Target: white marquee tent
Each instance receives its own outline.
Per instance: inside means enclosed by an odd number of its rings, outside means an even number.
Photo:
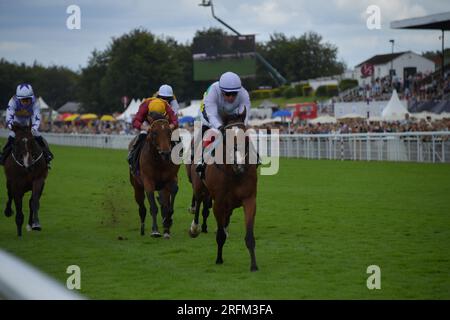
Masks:
[[[384,121],[394,121],[405,120],[405,114],[409,114],[407,110],[404,106],[400,101],[397,93],[394,89],[390,100],[387,105],[383,110],[381,116]]]
[[[200,110],[201,100],[192,100],[191,103],[191,105],[185,108],[181,109],[178,110],[178,114],[179,118],[183,117],[188,116],[195,118],[199,117],[200,113]]]
[[[141,100],[136,99],[132,99],[132,100],[125,111],[119,116],[115,119],[120,120],[122,120],[128,123],[131,123],[135,114],[138,112],[139,107],[142,102]]]

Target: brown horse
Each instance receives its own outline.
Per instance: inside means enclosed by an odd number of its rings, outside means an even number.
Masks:
[[[193,238],[197,237],[200,233],[200,231],[207,234],[207,219],[209,215],[209,211],[212,206],[212,200],[210,195],[206,186],[198,174],[195,170],[196,166],[192,164],[186,164],[186,168],[188,177],[193,189],[193,193],[190,211],[194,214],[194,218],[191,224],[189,231],[189,235]],[[200,208],[203,203],[202,214],[203,218],[203,222],[200,230],[199,225],[199,216]]]
[[[223,264],[222,251],[227,236],[226,229],[229,223],[231,215],[234,209],[243,206],[244,210],[246,230],[245,242],[250,254],[251,262],[250,270],[254,271],[258,270],[255,255],[255,240],[253,231],[256,211],[257,173],[257,164],[249,164],[249,142],[246,138],[246,153],[243,157],[246,161],[241,164],[237,163],[229,164],[208,164],[205,173],[205,183],[214,201],[213,205],[213,209],[217,224],[216,242],[218,247],[216,264]],[[246,116],[245,110],[242,114],[225,119],[225,129],[239,128],[245,131],[244,120]],[[231,148],[233,152],[237,153],[235,148]]]
[[[8,199],[4,213],[7,217],[11,217],[14,213],[11,207],[12,200],[14,200],[16,211],[16,223],[18,236],[22,237],[22,228],[24,217],[22,206],[23,195],[30,190],[32,193],[29,202],[29,207],[30,211],[27,229],[32,230],[40,231],[41,227],[38,214],[40,205],[39,201],[43,191],[48,172],[48,168],[43,154],[43,150],[35,140],[31,131],[31,126],[19,126],[15,123],[12,129],[15,133],[15,139],[10,156],[6,159],[4,167],[6,178]]]
[[[147,118],[150,127],[139,157],[139,169],[137,173],[130,170],[130,181],[134,189],[135,199],[139,207],[139,212],[141,223],[141,235],[145,234],[145,219],[146,215],[145,200],[146,195],[150,205],[150,210],[152,217],[152,237],[160,237],[161,235],[158,229],[157,219],[158,207],[155,200],[155,191],[159,191],[159,195],[158,200],[161,206],[162,218],[165,238],[170,238],[170,228],[172,224],[173,207],[176,195],[178,191],[177,176],[179,165],[175,165],[171,160],[171,131],[169,127],[169,123],[162,115],[155,113],[151,113]],[[128,148],[131,150],[133,140]]]

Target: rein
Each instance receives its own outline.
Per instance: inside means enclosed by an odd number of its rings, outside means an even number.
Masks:
[[[43,154],[43,152],[41,152],[39,156],[35,159],[34,158],[32,162],[28,167],[24,167],[26,166],[18,160],[16,158],[13,151],[11,154],[13,158],[16,163],[17,164],[21,167],[26,168],[30,168],[35,164],[42,158]]]

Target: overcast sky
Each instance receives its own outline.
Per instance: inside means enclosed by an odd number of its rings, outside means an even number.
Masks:
[[[93,49],[104,50],[111,41],[111,37],[118,37],[137,27],[142,27],[159,36],[169,36],[182,43],[191,42],[196,31],[206,28],[222,26],[212,18],[210,9],[198,5],[202,0],[130,0],[126,1],[82,0],[59,1],[55,0],[0,0],[0,57],[8,60],[30,64],[35,60],[45,65],[64,65],[76,71],[85,66]],[[213,0],[216,15],[243,34],[255,34],[258,42],[267,41],[273,32],[281,32],[289,36],[299,36],[308,31],[315,31],[322,35],[325,41],[338,46],[338,58],[346,63],[350,68],[376,54],[388,53],[392,50],[388,39],[395,39],[395,51],[411,50],[418,53],[429,50],[441,50],[440,31],[391,30],[390,21],[450,11],[450,0],[444,0],[314,0]],[[67,7],[74,4],[81,8],[81,30],[69,30],[66,26],[66,21],[69,17]],[[368,30],[366,22],[369,15],[365,12],[370,5],[378,5],[381,13],[381,29]],[[446,33],[448,48],[450,34]]]

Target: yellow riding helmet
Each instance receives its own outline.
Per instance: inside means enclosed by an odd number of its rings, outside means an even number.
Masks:
[[[151,100],[151,101],[148,105],[148,112],[155,112],[159,113],[163,115],[166,115],[166,103],[164,100],[158,98]]]

